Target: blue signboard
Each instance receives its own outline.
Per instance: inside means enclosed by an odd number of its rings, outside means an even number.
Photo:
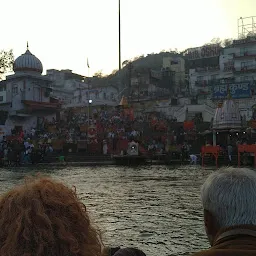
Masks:
[[[251,97],[251,87],[250,83],[246,82],[248,83],[243,83],[225,84],[217,85],[213,86],[212,91],[212,98],[215,99],[223,99],[227,98],[229,90],[231,98],[236,99],[243,98],[247,98]]]

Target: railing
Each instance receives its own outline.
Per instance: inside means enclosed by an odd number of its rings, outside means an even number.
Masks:
[[[210,67],[196,68],[196,72],[207,72],[216,71],[220,69],[220,67],[218,66],[214,66],[216,67]]]
[[[232,72],[234,69],[234,65],[227,65],[226,67],[224,62],[224,66],[223,71],[226,72]]]
[[[248,57],[253,56],[251,57],[256,56],[256,51],[250,50],[252,51],[248,51],[241,53],[242,52],[238,53],[236,53],[235,52],[234,57],[239,57],[237,58],[242,57]]]
[[[200,87],[208,86],[212,86],[218,84],[225,84],[234,83],[234,78],[230,78],[232,79],[219,79],[203,80],[195,81],[195,86]]]
[[[235,67],[234,72],[245,72],[252,71],[256,70],[256,65],[254,64],[255,65],[250,65],[242,67],[236,68]]]

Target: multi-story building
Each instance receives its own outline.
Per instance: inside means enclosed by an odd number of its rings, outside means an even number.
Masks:
[[[190,92],[192,96],[197,96],[199,102],[203,102],[206,100],[211,98],[211,90],[208,85],[214,81],[220,78],[220,70],[219,57],[221,53],[221,48],[219,44],[213,44],[211,45],[207,45],[200,47],[188,49],[185,56],[187,63],[187,67],[189,71],[189,82]]]
[[[131,101],[136,102],[152,100],[156,100],[170,97],[171,81],[172,76],[169,75],[174,72],[171,72],[168,67],[166,70],[154,71],[156,70],[149,70],[151,71],[146,70],[146,72],[142,73],[138,73],[131,77],[131,95],[130,97]]]
[[[77,74],[73,73],[72,70],[66,69],[68,70],[60,70],[50,69],[52,70],[47,70],[46,75],[46,77],[50,79],[52,82],[51,86],[52,90],[52,96],[59,99],[63,104],[70,104],[75,102],[77,103],[82,102],[82,95],[89,89],[89,85],[85,82],[84,76]]]
[[[163,69],[169,68],[173,72],[174,78],[174,85],[175,89],[174,90],[176,94],[178,94],[186,91],[186,87],[185,78],[186,78],[185,73],[185,61],[183,58],[179,57],[164,57],[163,60]]]
[[[217,57],[218,61],[218,65],[209,67],[210,59],[208,59],[208,63],[204,63],[205,67],[195,68],[189,68],[189,75],[191,92],[197,95],[199,103],[203,103],[208,101],[217,102],[226,98],[228,95],[238,103],[241,115],[246,117],[247,121],[252,118],[253,112],[252,108],[256,103],[256,99],[255,92],[256,88],[255,84],[256,74],[256,63],[255,59],[256,55],[256,37],[252,36],[247,37],[247,38],[239,40],[234,40],[231,45],[220,50]],[[214,62],[216,65],[216,58]]]
[[[112,86],[102,86],[92,85],[87,82],[84,76],[77,74],[73,73],[72,70],[58,70],[52,69],[47,71],[46,75],[52,82],[51,89],[52,87],[52,96],[59,99],[65,107],[82,106],[87,106],[89,100],[92,100],[92,105],[109,105],[113,106],[118,104],[118,89]]]
[[[227,60],[223,62],[224,66],[224,69],[227,75],[226,80],[222,80],[215,83],[212,89],[212,99],[217,100],[226,98],[228,93],[238,103],[241,115],[245,117],[248,121],[252,118],[254,106],[256,103],[255,89],[256,89],[255,83],[256,75],[256,63],[255,59],[256,53],[256,36],[248,36],[247,38],[239,40],[234,40],[232,45],[230,47],[224,48],[223,53],[223,59]],[[220,62],[222,60],[220,55]]]
[[[43,68],[41,61],[36,56],[31,53],[27,46],[27,51],[16,59],[13,66],[14,74],[6,77],[6,80],[2,81],[0,85],[0,111],[4,114],[5,120],[1,120],[1,124],[0,127],[4,134],[10,134],[11,130],[15,128],[29,131],[32,127],[36,129],[39,119],[45,118],[49,119],[56,118],[56,114],[60,106],[59,103],[50,97],[51,93],[51,80],[46,77],[41,75]]]

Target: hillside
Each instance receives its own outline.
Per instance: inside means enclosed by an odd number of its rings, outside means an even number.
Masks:
[[[175,52],[159,52],[161,53],[153,54],[149,54],[146,56],[141,56],[137,57],[132,60],[126,61],[123,62],[123,67],[120,72],[118,71],[114,72],[110,75],[105,77],[93,77],[92,80],[92,85],[95,86],[108,86],[110,85],[118,87],[121,89],[125,87],[129,82],[129,73],[128,64],[131,64],[132,68],[132,75],[136,75],[138,73],[142,73],[140,74],[147,73],[150,69],[157,70],[161,70],[164,56],[165,57],[177,57],[182,55]]]

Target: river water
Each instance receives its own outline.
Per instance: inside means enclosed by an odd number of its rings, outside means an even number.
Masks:
[[[209,170],[204,170],[197,166],[182,166],[178,168],[162,166],[150,166],[134,168],[108,166],[110,167],[68,167],[51,170],[47,169],[23,169],[19,168],[11,170],[0,169],[0,193],[5,192],[15,184],[19,183],[24,176],[33,174],[37,171],[49,174],[53,177],[61,180],[70,185],[75,185],[78,193],[80,197],[87,207],[94,221],[102,231],[103,237],[105,244],[113,246],[132,246],[140,248],[149,256],[185,255],[189,255],[194,252],[209,247],[204,231],[202,209],[200,201],[200,187],[211,171]]]

